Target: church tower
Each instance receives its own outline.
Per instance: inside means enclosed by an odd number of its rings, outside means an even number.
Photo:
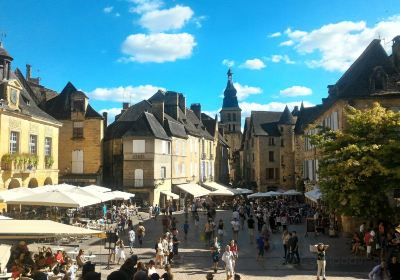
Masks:
[[[232,182],[236,182],[240,180],[240,157],[239,152],[241,144],[241,139],[242,135],[241,128],[241,110],[238,104],[237,91],[234,86],[232,78],[233,74],[230,68],[227,73],[228,79],[225,91],[224,92],[223,104],[222,108],[220,112],[220,122],[223,129],[225,138],[230,146],[230,176]]]

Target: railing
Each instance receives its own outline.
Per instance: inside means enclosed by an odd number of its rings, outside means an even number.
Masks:
[[[5,154],[1,159],[1,168],[6,171],[16,172],[21,173],[30,173],[35,171],[37,167],[38,163],[38,159],[37,155],[31,154],[20,154],[14,153],[16,154]]]

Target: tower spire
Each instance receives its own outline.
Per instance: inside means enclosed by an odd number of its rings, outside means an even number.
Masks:
[[[228,81],[232,81],[233,72],[232,72],[231,68],[229,68],[227,73],[228,79]]]

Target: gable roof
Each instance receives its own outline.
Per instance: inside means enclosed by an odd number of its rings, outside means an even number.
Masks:
[[[184,126],[181,124],[172,120],[166,120],[165,123],[165,129],[169,136],[171,136],[181,138],[188,138]]]
[[[146,137],[149,136],[165,140],[170,140],[164,129],[155,117],[154,115],[148,112],[143,112],[136,121],[132,122],[127,131],[123,135],[123,137],[136,136],[142,136]]]
[[[54,97],[46,102],[45,107],[46,112],[55,118],[61,120],[67,120],[71,118],[71,108],[72,96],[76,94],[78,95],[87,96],[82,92],[77,90],[74,85],[69,81],[60,94]],[[88,104],[86,109],[85,118],[96,118],[103,119],[103,117]]]
[[[294,125],[295,123],[295,121],[292,114],[289,109],[288,106],[286,106],[280,118],[278,123],[284,125]]]
[[[254,129],[254,134],[258,136],[278,136],[280,135],[279,130],[277,127],[278,122],[282,114],[281,112],[265,111],[252,111],[251,114],[250,121],[251,125]],[[275,125],[276,129],[274,127]]]
[[[304,132],[305,127],[313,122],[316,118],[323,110],[323,106],[321,105],[316,105],[318,106],[308,107],[303,107],[299,112],[297,120],[295,125],[295,129],[294,130],[296,134],[303,134]]]
[[[151,107],[151,105],[147,100],[143,100],[131,106],[124,112],[119,116],[118,121],[136,121],[142,113],[146,111],[150,111]]]

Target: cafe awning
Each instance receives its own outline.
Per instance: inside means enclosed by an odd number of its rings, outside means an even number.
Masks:
[[[205,196],[210,194],[210,191],[197,184],[193,183],[189,183],[187,184],[183,184],[177,185],[177,187],[186,192],[194,196],[194,197],[198,197]]]
[[[252,190],[244,188],[236,188],[235,190],[241,194],[252,194],[253,192]]]
[[[128,200],[132,197],[135,197],[135,194],[127,192],[119,191],[111,191],[113,192],[108,192],[112,195],[113,195],[115,200]]]
[[[209,195],[214,196],[232,196],[239,193],[235,190],[226,186],[220,184],[215,182],[204,182],[203,184],[207,187],[211,189],[213,189],[212,190]]]
[[[5,240],[22,240],[27,239],[48,238],[53,237],[76,236],[86,236],[86,235],[102,237],[105,233],[101,231],[72,226],[48,220],[0,220],[0,239]]]
[[[293,189],[286,191],[282,194],[288,196],[292,196],[301,195],[302,193],[297,191]]]
[[[179,195],[175,194],[168,190],[164,190],[160,191],[160,192],[165,195],[169,198],[171,198],[175,200],[175,199],[179,199]]]
[[[96,185],[91,185],[83,187],[82,188],[83,190],[88,191],[94,191],[104,193],[104,192],[108,192],[113,191],[109,188],[108,188]]]
[[[34,189],[32,188],[23,187],[19,187],[17,188],[10,189],[3,191],[1,191],[0,194],[0,202],[7,202],[10,200],[18,199],[24,196],[25,196],[36,193]]]
[[[9,260],[11,253],[11,247],[10,245],[0,244],[0,270],[3,272]]]

